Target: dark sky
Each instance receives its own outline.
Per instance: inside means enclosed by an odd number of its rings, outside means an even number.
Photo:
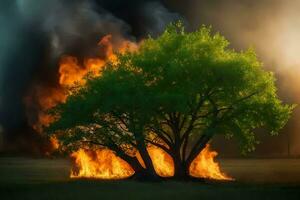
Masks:
[[[279,0],[187,0],[183,1],[173,0],[77,0],[1,0],[0,7],[0,125],[5,131],[5,135],[12,139],[21,137],[24,144],[37,137],[28,124],[28,113],[25,112],[24,99],[32,85],[38,84],[55,86],[57,82],[57,68],[58,58],[63,54],[69,54],[83,57],[94,53],[90,47],[106,34],[112,34],[117,38],[121,38],[137,41],[150,34],[155,36],[159,34],[169,22],[182,18],[187,25],[188,30],[193,30],[203,24],[212,25],[214,30],[222,33],[230,40],[231,46],[237,49],[245,49],[251,46],[255,48],[266,69],[274,71],[278,80],[279,94],[285,102],[300,103],[300,96],[298,89],[300,39],[300,18],[297,9],[300,5],[300,0],[291,1]],[[260,156],[271,155],[285,155],[287,151],[287,138],[289,134],[291,145],[291,154],[300,156],[300,137],[298,133],[298,119],[300,112],[298,108],[280,137],[266,137],[266,134],[259,134],[262,141],[255,154]],[[225,155],[231,155],[236,154],[236,145],[218,138],[215,146]]]

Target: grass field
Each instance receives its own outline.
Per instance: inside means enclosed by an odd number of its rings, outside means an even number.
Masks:
[[[228,174],[235,178],[237,181],[229,182],[216,182],[212,181],[200,182],[175,182],[147,183],[137,182],[132,180],[122,181],[77,180],[69,180],[69,174],[70,164],[67,160],[59,159],[52,159],[6,158],[0,158],[0,199],[70,199],[74,200],[79,199],[137,199],[141,200],[154,199],[179,199],[183,200],[188,199],[263,199],[300,199],[300,160],[292,159],[275,159],[269,160],[265,159],[237,160],[220,160],[222,169]]]

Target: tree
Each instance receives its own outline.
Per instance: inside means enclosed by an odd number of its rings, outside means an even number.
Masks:
[[[273,74],[264,70],[253,49],[242,52],[237,52],[229,48],[229,42],[219,34],[212,34],[210,28],[203,26],[197,31],[189,33],[185,32],[181,22],[169,26],[163,34],[156,39],[149,38],[142,43],[138,51],[119,55],[119,62],[107,66],[101,77],[94,79],[88,79],[86,87],[70,97],[66,103],[58,106],[53,114],[60,115],[60,119],[50,127],[58,130],[80,126],[87,127],[93,125],[92,135],[89,139],[114,150],[122,159],[121,154],[129,155],[128,151],[123,148],[128,147],[139,151],[151,175],[155,174],[146,146],[150,144],[161,148],[173,158],[175,166],[175,178],[184,179],[190,176],[189,169],[193,161],[215,134],[222,134],[229,138],[238,138],[243,153],[254,150],[257,141],[255,137],[255,129],[262,127],[267,128],[272,135],[276,135],[281,128],[286,124],[294,106],[283,104],[276,95],[275,79]],[[76,138],[80,140],[88,135],[81,127],[81,134],[75,134]]]

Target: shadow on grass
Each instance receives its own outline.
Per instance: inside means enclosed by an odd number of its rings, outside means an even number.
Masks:
[[[133,180],[111,181],[84,179],[77,179],[73,180],[58,182],[22,184],[0,184],[0,199],[28,199],[32,200],[39,199],[70,199],[74,200],[81,199],[128,199],[133,200],[137,199],[141,200],[154,199],[170,199],[174,200],[199,199],[250,199],[300,199],[300,186],[292,185],[288,186],[280,185],[273,185],[255,184],[257,185],[244,184],[236,182],[227,182],[211,181],[207,180],[199,182],[195,181],[181,182],[170,181],[152,182],[138,182]]]

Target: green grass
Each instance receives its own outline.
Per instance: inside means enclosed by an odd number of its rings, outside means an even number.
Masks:
[[[116,181],[86,180],[72,180],[68,179],[70,166],[68,160],[58,159],[51,160],[43,159],[11,158],[0,158],[0,199],[28,199],[32,200],[39,199],[70,199],[74,200],[81,199],[123,199],[137,200],[158,199],[178,199],[182,200],[191,199],[238,199],[242,200],[247,199],[300,199],[300,161],[296,160],[223,160],[221,163],[224,170],[229,174],[235,177],[237,180],[233,182],[216,182],[212,181],[200,182],[178,182],[168,181],[157,183],[149,183],[137,182],[132,180]]]

